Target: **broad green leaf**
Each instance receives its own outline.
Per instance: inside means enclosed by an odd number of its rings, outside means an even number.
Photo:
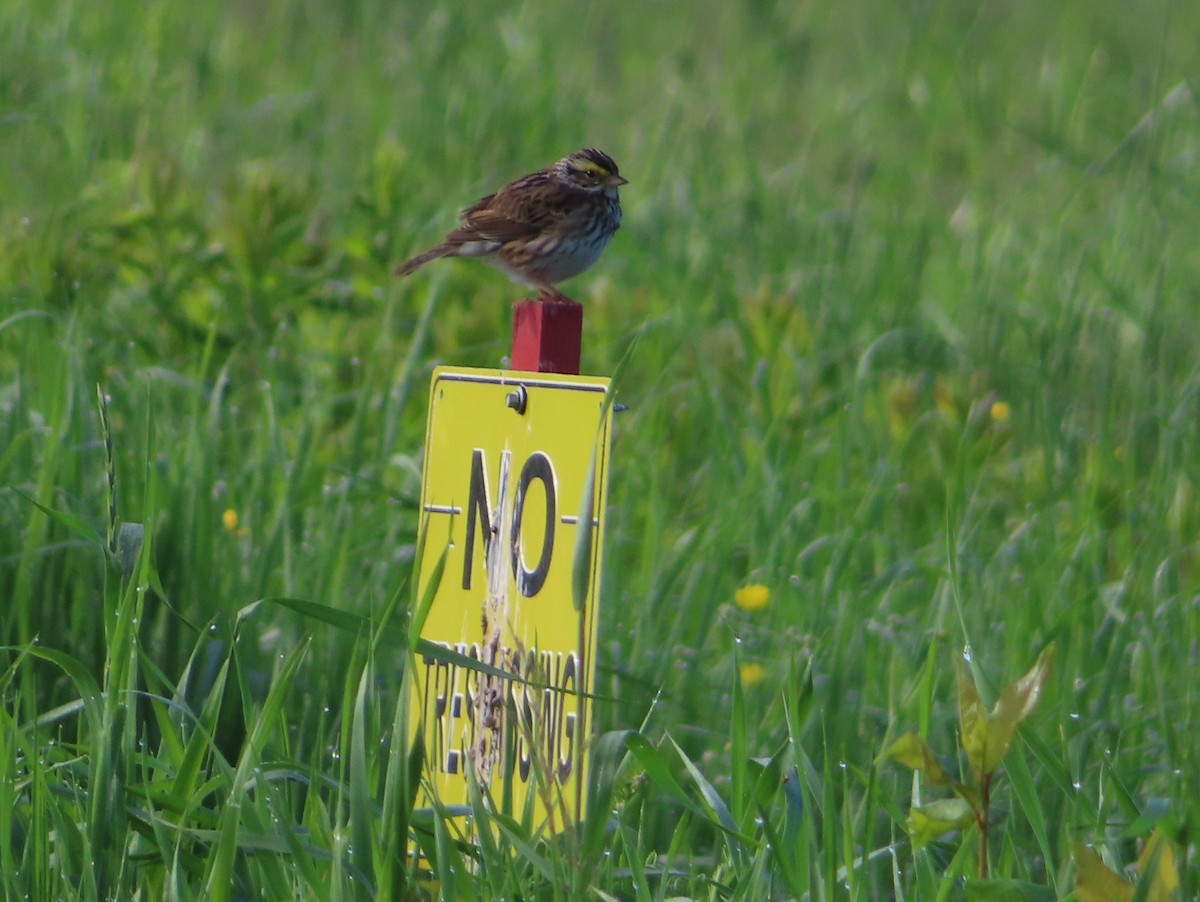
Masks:
[[[449,544],[441,552],[431,571],[424,590],[416,604],[411,622],[409,626],[408,641],[410,651],[416,652],[421,640],[421,634],[443,577],[449,550]],[[418,560],[421,560],[420,556],[422,552],[418,550]],[[424,543],[424,532],[421,543],[422,547]]]
[[[629,733],[626,740],[626,746],[632,756],[642,767],[646,776],[656,787],[699,818],[720,828],[744,843],[753,844],[755,839],[740,833],[732,823],[732,819],[709,783],[701,778],[701,790],[705,797],[705,806],[697,805],[672,773],[669,765],[661,750],[639,733]],[[670,742],[693,777],[699,776],[699,772],[668,735],[664,737],[664,742]]]
[[[555,863],[550,856],[546,854],[546,846],[532,841],[527,832],[513,819],[493,811],[490,815],[490,820],[502,834],[523,863],[532,866],[548,884],[555,879]],[[490,861],[485,856],[480,863],[485,869],[490,863],[494,868],[500,859],[497,851]]]
[[[611,412],[616,396],[616,388],[632,356],[633,347],[637,344],[636,338],[621,360],[610,382],[601,405],[596,435],[593,444],[591,457],[579,506],[578,526],[572,560],[572,602],[576,612],[582,611],[587,597],[588,588],[592,580],[595,519],[595,481],[597,465],[597,456],[604,442],[605,434],[611,424]]]
[[[761,810],[765,810],[779,794],[784,781],[781,759],[781,751],[770,757],[754,758],[748,759],[746,768],[747,776],[753,778],[751,794],[755,805]]]
[[[729,739],[731,755],[731,806],[739,827],[745,830],[748,826],[748,819],[752,817],[753,807],[746,793],[747,773],[747,734],[744,691],[740,680],[733,680]],[[735,648],[735,668],[740,666],[739,656]]]
[[[595,480],[597,460],[597,454],[600,438],[598,433],[593,449],[578,509],[580,511],[572,558],[572,601],[574,609],[577,613],[583,610],[592,579],[595,496]],[[601,427],[604,423],[602,412]]]
[[[40,503],[31,495],[16,486],[8,486],[10,490],[36,507],[53,520],[89,543],[102,547],[106,547],[103,539],[83,517],[50,508]]]
[[[1076,866],[1076,896],[1079,902],[1126,902],[1133,897],[1134,887],[1106,866],[1097,854],[1082,844],[1077,843],[1074,847],[1074,855]]]
[[[368,718],[367,701],[373,681],[372,667],[369,660],[364,666],[360,675],[352,711],[351,731],[349,799],[351,836],[350,859],[356,868],[374,883],[373,852],[375,846],[373,826],[375,822],[371,802],[371,780],[367,762],[367,722]]]
[[[609,815],[613,798],[617,788],[618,774],[629,758],[626,748],[627,740],[632,731],[613,731],[600,734],[593,739],[590,749],[587,773],[587,807],[584,830],[585,848],[594,851],[601,849],[609,838],[606,831],[610,828]]]
[[[640,733],[630,733],[626,740],[626,746],[633,757],[642,768],[647,778],[662,792],[682,806],[702,818],[707,818],[706,813],[692,801],[671,772],[660,750]]]
[[[210,850],[204,897],[219,902],[230,899],[236,888],[235,871],[243,820],[249,820],[255,809],[248,799],[248,783],[260,761],[263,747],[282,721],[280,715],[289,689],[311,642],[306,638],[296,645],[280,667],[243,747],[229,792],[222,807],[218,838]],[[248,824],[253,833],[254,824]]]
[[[88,722],[88,730],[97,735],[103,730],[104,712],[103,702],[104,694],[88,667],[72,656],[58,650],[31,645],[25,646],[0,646],[0,652],[14,652],[21,656],[28,655],[41,659],[57,666],[72,680],[79,694],[79,700]],[[60,709],[56,709],[52,714],[57,714]]]
[[[965,799],[954,798],[935,801],[910,810],[907,825],[914,850],[919,850],[933,840],[953,830],[966,828],[974,822],[974,816],[971,806]]]
[[[752,837],[740,833],[731,813],[716,789],[672,737],[668,736],[668,739],[697,787],[706,806],[709,818],[720,825],[728,837],[735,837],[745,843],[753,843]],[[736,856],[745,850],[740,846],[730,848]]]
[[[881,757],[889,758],[912,770],[922,771],[934,786],[947,787],[952,786],[955,781],[942,767],[932,749],[915,733],[910,732],[904,734],[882,753]]]
[[[373,623],[370,619],[350,612],[298,598],[290,597],[266,597],[248,605],[239,612],[239,620],[249,615],[253,608],[265,602],[286,607],[314,620],[327,624],[348,633],[365,636],[371,635]],[[408,638],[403,628],[392,624],[386,624],[379,632],[377,638],[380,645],[393,648],[407,648]]]
[[[1047,817],[1034,783],[1025,754],[1025,742],[1015,748],[1006,763],[1006,772],[1014,795],[1020,804],[1045,861],[1055,861],[1056,855],[1052,846],[1046,823]],[[1057,892],[1058,880],[1055,869],[1047,869],[1047,877],[1051,888]]]
[[[369,618],[303,599],[287,597],[267,597],[244,607],[239,614],[239,620],[249,615],[255,607],[265,602],[281,605],[313,619],[349,633],[360,635],[370,635],[374,624]],[[536,688],[543,688],[541,684],[528,680],[521,676],[475,659],[446,645],[418,637],[415,641],[415,652],[423,657]],[[383,624],[374,634],[378,645],[385,648],[405,648],[410,640],[404,628],[388,622]],[[588,698],[598,698],[593,693]]]

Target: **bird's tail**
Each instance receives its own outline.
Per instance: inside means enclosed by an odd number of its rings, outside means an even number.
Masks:
[[[454,250],[453,246],[444,243],[409,260],[394,271],[394,275],[402,277],[410,274],[425,264],[433,260],[447,256]]]

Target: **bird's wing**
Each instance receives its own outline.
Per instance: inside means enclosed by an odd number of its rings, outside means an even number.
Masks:
[[[511,183],[495,193],[482,198],[460,214],[462,225],[453,235],[460,240],[489,240],[505,242],[533,237],[562,219],[571,205],[564,203],[563,192],[569,190],[549,179],[544,172],[538,172]]]
[[[509,215],[504,211],[485,207],[465,212],[463,216],[463,225],[452,234],[463,240],[484,240],[506,242],[527,238],[537,234],[541,230],[537,224],[527,219],[517,218]]]

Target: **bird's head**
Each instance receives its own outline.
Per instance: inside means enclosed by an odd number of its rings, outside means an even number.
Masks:
[[[579,187],[592,192],[603,192],[612,197],[616,197],[618,188],[629,181],[620,176],[616,162],[604,152],[594,148],[585,148],[564,158],[557,164],[564,177]]]

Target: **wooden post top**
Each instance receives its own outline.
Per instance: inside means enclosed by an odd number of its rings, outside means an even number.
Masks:
[[[517,303],[514,309],[513,342],[511,360],[512,369],[522,371],[578,375],[580,367],[583,312],[582,305],[569,299],[554,300],[528,299]]]

